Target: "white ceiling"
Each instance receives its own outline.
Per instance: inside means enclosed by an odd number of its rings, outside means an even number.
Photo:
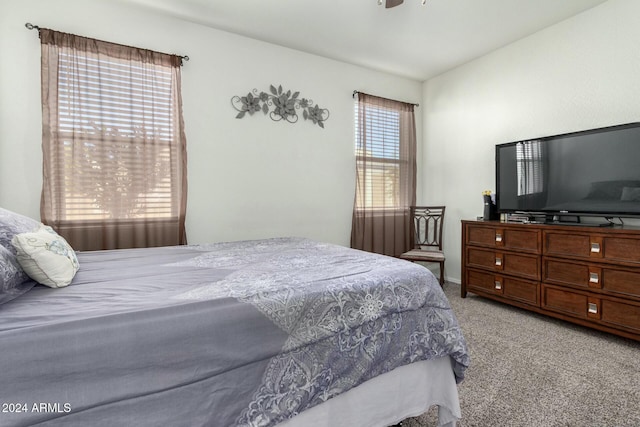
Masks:
[[[602,3],[607,0],[428,0],[423,7],[420,0],[405,0],[404,4],[391,9],[378,6],[377,0],[125,0],[145,7],[200,24],[334,59],[419,80],[425,80]]]

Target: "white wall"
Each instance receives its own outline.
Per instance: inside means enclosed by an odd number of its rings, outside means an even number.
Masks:
[[[460,280],[460,220],[482,215],[481,191],[494,188],[494,145],[515,140],[640,120],[640,30],[635,18],[640,15],[640,2],[633,0],[613,0],[421,84],[421,83],[226,33],[107,0],[1,0],[0,5],[0,50],[6,59],[0,62],[0,206],[38,218],[41,184],[40,48],[36,32],[25,29],[25,21],[62,31],[168,52],[189,55],[191,59],[183,68],[183,99],[188,142],[189,180],[187,231],[191,243],[288,235],[298,235],[348,245],[354,185],[352,90],[357,89],[386,97],[421,103],[417,113],[418,136],[423,135],[424,145],[419,144],[418,181],[418,202],[448,205],[445,235],[448,279]],[[235,120],[230,98],[255,88],[265,91],[272,82],[300,92],[332,112],[324,130],[303,121],[296,124],[275,123],[263,116]]]
[[[40,46],[37,33],[23,27],[26,22],[65,32],[191,57],[182,70],[184,112],[188,143],[189,186],[187,216],[187,235],[190,243],[296,235],[345,245],[349,244],[355,173],[352,93],[354,89],[381,96],[414,102],[421,102],[422,83],[299,52],[138,9],[123,2],[104,0],[0,0],[0,50],[4,59],[0,63],[0,206],[34,217],[39,217],[41,182]],[[324,130],[301,119],[297,124],[277,123],[262,115],[237,120],[230,103],[231,96],[244,95],[251,89],[268,90],[270,84],[282,85],[330,110],[331,115]],[[417,113],[417,134],[422,135],[422,117]]]
[[[423,177],[422,198],[425,203],[437,204],[442,203],[447,206],[444,249],[447,255],[446,278],[460,281],[461,231],[460,219],[472,219],[483,214],[481,192],[488,189],[495,190],[494,146],[500,143],[636,121],[640,121],[640,24],[640,3],[636,0],[612,0],[428,81],[424,85]]]

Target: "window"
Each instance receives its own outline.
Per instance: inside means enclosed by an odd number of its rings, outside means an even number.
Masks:
[[[351,244],[353,248],[394,256],[398,256],[410,249],[412,229],[410,215],[410,206],[415,205],[416,167],[416,145],[414,105],[360,93],[355,108],[355,126],[356,190],[352,223]]]
[[[516,144],[517,175],[518,185],[518,196],[530,195],[543,192],[544,190],[543,157],[543,150],[541,141],[527,141]]]
[[[357,200],[363,202],[356,207],[363,209],[396,209],[401,207],[400,186],[400,180],[401,162],[406,164],[407,159],[400,160],[400,112],[380,106],[371,107],[366,109],[360,114],[358,105],[356,104],[355,122],[356,126],[356,153],[357,169],[362,172],[357,175],[358,179],[357,187],[362,190],[362,197]]]
[[[112,238],[117,248],[186,243],[184,228],[184,213],[186,202],[186,151],[181,112],[180,85],[180,57],[128,47],[47,30],[41,30],[43,57],[43,144],[45,179],[43,185],[43,204],[41,208],[43,220],[56,228],[64,236],[78,236],[81,229],[86,236],[98,228],[102,234],[108,231],[121,235]],[[136,228],[137,243],[125,238]],[[159,229],[163,237],[143,236]],[[71,244],[77,249],[86,246],[81,243]],[[110,243],[99,248],[112,248]]]

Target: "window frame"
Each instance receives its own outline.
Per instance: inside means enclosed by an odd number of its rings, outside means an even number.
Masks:
[[[384,190],[375,194],[371,193],[364,196],[366,204],[367,199],[371,199],[371,203],[364,206],[359,206],[357,196],[355,210],[384,214],[392,212],[404,212],[408,208],[402,205],[400,182],[403,166],[407,167],[410,159],[403,159],[400,141],[400,111],[380,105],[368,105],[365,111],[360,111],[359,103],[356,99],[354,106],[355,126],[355,145],[356,167],[364,162],[368,165],[367,172],[373,172],[370,170],[378,164],[383,175],[386,170],[384,165],[395,165],[397,169],[393,184],[393,194],[389,195],[393,200],[390,204],[384,203],[373,203],[373,198],[385,198],[389,197],[388,191]],[[367,133],[366,139],[372,146],[371,151],[384,151],[379,155],[363,155],[364,148],[361,136],[363,129],[360,125],[361,115],[368,124],[365,128],[378,128],[377,132],[373,130]],[[388,150],[392,154],[384,157],[384,152]],[[369,177],[369,184],[375,178]],[[367,188],[373,190],[368,184]]]

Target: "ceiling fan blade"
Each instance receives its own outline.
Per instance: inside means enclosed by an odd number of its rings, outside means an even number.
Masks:
[[[385,7],[386,8],[391,8],[399,5],[403,3],[404,0],[386,0]]]

